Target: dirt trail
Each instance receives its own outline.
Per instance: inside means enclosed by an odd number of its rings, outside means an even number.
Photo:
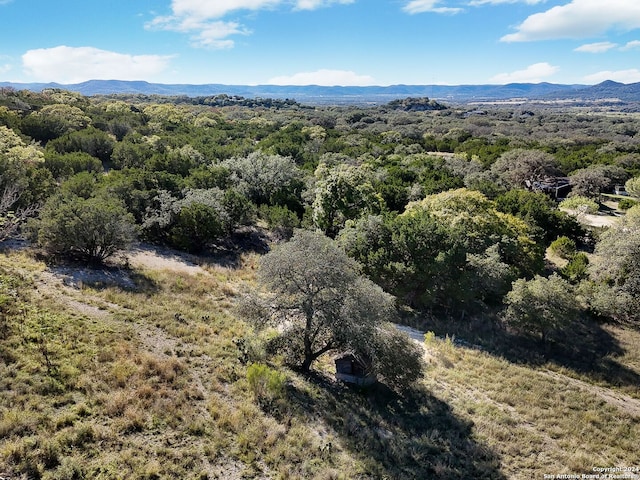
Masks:
[[[560,211],[561,210],[575,217],[578,222],[591,226],[596,227],[609,227],[613,225],[618,221],[618,217],[610,215],[606,215],[590,214],[579,212],[578,211],[560,207]]]
[[[619,392],[603,387],[595,385],[555,372],[547,370],[537,372],[540,374],[551,378],[557,381],[563,382],[569,386],[576,387],[580,389],[596,395],[608,403],[633,416],[640,417],[640,400],[634,398]]]
[[[537,373],[559,382],[563,383],[569,387],[577,388],[595,395],[599,397],[606,402],[632,416],[640,417],[640,400],[608,388],[594,385],[572,377],[548,370],[539,370]],[[424,333],[418,330],[404,326],[397,326],[398,329],[406,333],[415,341],[422,345],[425,349],[427,353],[426,358],[432,357],[427,347],[424,343]],[[506,406],[509,411],[513,410]]]
[[[193,275],[202,274],[208,274],[205,270],[195,262],[195,258],[189,255],[169,249],[157,247],[141,244],[127,253],[127,259],[130,265],[134,267],[155,270],[169,270]]]

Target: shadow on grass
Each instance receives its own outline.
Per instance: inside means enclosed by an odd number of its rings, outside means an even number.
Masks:
[[[198,257],[198,263],[201,265],[216,265],[224,267],[236,269],[242,267],[242,255],[249,253],[266,254],[269,250],[269,239],[264,231],[255,227],[245,227],[235,231],[231,234],[210,247],[207,254]]]
[[[640,374],[615,360],[625,352],[617,338],[604,328],[604,324],[589,316],[584,317],[552,335],[543,343],[539,339],[521,335],[504,329],[494,317],[468,319],[464,322],[432,320],[413,321],[414,326],[423,330],[432,330],[437,336],[453,335],[462,346],[473,346],[506,359],[514,363],[541,366],[550,363],[567,368],[596,380],[616,386],[634,387],[640,392]]]
[[[132,253],[150,251],[160,257],[193,266],[222,267],[233,269],[243,268],[242,255],[250,253],[264,254],[268,252],[270,241],[266,232],[258,227],[241,227],[225,237],[221,238],[198,253],[188,253],[163,244],[143,243],[137,248],[131,249]]]
[[[48,265],[48,270],[61,280],[65,285],[79,289],[86,287],[100,290],[116,286],[125,290],[140,293],[144,293],[149,295],[159,291],[159,287],[153,279],[136,270],[127,267],[108,265],[97,265],[89,266],[85,263],[79,263],[67,261],[54,263]]]
[[[481,479],[506,479],[500,471],[500,460],[492,450],[472,439],[472,423],[456,417],[448,405],[435,397],[424,388],[415,389],[400,395],[379,384],[364,390],[358,390],[329,380],[319,375],[313,375],[308,379],[319,387],[320,393],[312,398],[304,392],[293,389],[289,391],[290,407],[294,414],[310,422],[320,417],[340,437],[340,446],[346,449],[361,462],[364,478],[425,479],[447,479],[458,478]],[[325,446],[323,454],[329,463],[336,446]]]

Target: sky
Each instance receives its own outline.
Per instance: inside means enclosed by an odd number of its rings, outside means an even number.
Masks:
[[[0,81],[77,83],[92,79],[141,80],[157,83],[222,84],[247,85],[269,84],[292,85],[445,85],[531,83],[596,84],[606,80],[630,83],[640,82],[640,0],[155,0],[0,0]]]

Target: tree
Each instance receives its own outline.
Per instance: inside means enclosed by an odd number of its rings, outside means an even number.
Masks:
[[[595,165],[584,169],[580,169],[575,171],[569,176],[569,180],[572,187],[571,195],[577,195],[595,199],[597,200],[602,192],[613,189],[614,185],[620,185],[624,184],[628,177],[625,171],[620,166],[602,165]]]
[[[34,166],[43,162],[44,158],[43,152],[33,144],[29,145],[25,144],[21,137],[12,130],[0,124],[0,188],[13,187],[22,187],[26,186],[26,172],[29,166]]]
[[[263,204],[287,206],[293,210],[300,210],[301,203],[300,197],[303,186],[302,175],[301,171],[291,158],[278,155],[269,155],[257,150],[244,157],[235,157],[224,161],[220,164],[231,172],[230,181],[236,186],[237,190],[259,206]]]
[[[178,248],[193,252],[199,252],[214,241],[231,232],[240,225],[247,224],[252,221],[254,210],[253,205],[242,195],[231,189],[224,191],[218,188],[209,189],[184,189],[182,198],[175,198],[169,191],[160,190],[153,200],[153,206],[148,208],[143,223],[143,228],[148,236],[156,240],[164,240]]]
[[[194,202],[186,204],[177,211],[174,221],[169,233],[169,239],[170,243],[180,249],[193,253],[199,253],[209,243],[223,235],[224,231],[224,227],[218,210],[212,206]]]
[[[498,159],[491,167],[491,171],[495,174],[507,185],[511,187],[523,187],[526,181],[540,181],[544,180],[548,177],[555,177],[561,175],[557,161],[552,155],[540,150],[522,149],[519,148],[505,152]]]
[[[405,213],[395,216],[369,216],[347,223],[338,238],[348,254],[362,263],[367,274],[379,284],[414,307],[466,310],[477,302],[492,302],[507,292],[511,280],[520,276],[532,275],[542,270],[544,250],[532,240],[529,227],[521,220],[513,216],[496,211],[494,204],[479,192],[460,189],[429,196],[419,202],[410,203]]]
[[[576,317],[579,310],[572,285],[555,274],[547,278],[537,275],[532,280],[519,279],[514,282],[511,290],[506,296],[505,300],[506,308],[503,313],[503,320],[509,326],[522,333],[538,335],[543,342],[552,334],[568,326]]]
[[[574,217],[558,209],[557,204],[548,196],[541,192],[534,192],[522,189],[512,189],[500,195],[495,200],[496,209],[501,212],[517,216],[525,221],[535,230],[535,234],[545,245],[549,245],[552,241],[560,236],[566,236],[574,240],[581,238],[584,234],[584,230]]]
[[[59,179],[66,178],[80,172],[103,172],[103,166],[99,159],[92,156],[84,152],[76,152],[60,154],[48,150],[45,155],[44,167],[48,169],[54,178]]]
[[[606,188],[609,183],[608,179],[602,175],[602,173],[599,169],[589,168],[577,170],[569,176],[569,181],[572,188],[571,195],[581,196],[598,200],[601,192]]]
[[[614,160],[616,165],[622,168],[627,172],[633,176],[637,176],[640,172],[640,154],[636,153],[630,153],[615,158]]]
[[[292,236],[294,229],[300,226],[300,220],[297,215],[286,207],[284,207],[277,205],[270,206],[266,205],[262,205],[259,210],[260,217],[265,220],[273,233],[278,237],[284,239],[288,239]]]
[[[454,246],[448,228],[426,209],[415,209],[393,219],[391,226],[391,243],[389,251],[388,277],[392,280],[393,292],[402,296],[407,303],[414,307],[439,305],[440,285],[450,283],[450,275],[458,270],[451,267],[456,263],[463,262],[464,254]]]
[[[50,198],[45,204],[38,219],[31,224],[33,234],[39,245],[51,254],[80,258],[92,262],[100,263],[127,246],[135,239],[136,229],[132,215],[127,212],[121,200],[107,195],[85,198],[69,194],[59,194]]]
[[[153,146],[141,134],[131,133],[123,138],[123,140],[116,143],[113,149],[111,157],[112,167],[116,169],[128,168],[137,168],[142,167],[149,158],[153,155],[154,151]]]
[[[575,241],[565,236],[559,237],[550,244],[550,251],[561,258],[566,260],[570,260],[576,253],[576,245]]]
[[[317,359],[326,353],[350,351],[370,359],[375,373],[394,386],[406,385],[420,376],[422,366],[420,349],[406,336],[399,336],[389,322],[396,319],[395,299],[361,274],[357,263],[346,255],[334,241],[318,233],[298,230],[290,241],[276,248],[262,258],[258,275],[259,282],[271,292],[264,297],[250,295],[243,304],[243,313],[258,329],[268,325],[278,327],[281,332],[275,346],[289,361],[306,373]],[[392,367],[395,362],[402,365],[401,372]]]
[[[80,130],[87,127],[91,123],[91,119],[79,108],[75,106],[60,103],[45,106],[40,110],[32,113],[24,119],[22,127],[23,131],[36,140],[46,142],[70,132]]]
[[[30,217],[36,213],[38,209],[38,205],[31,205],[24,207],[16,207],[21,194],[18,186],[6,186],[0,195],[0,241],[3,241],[18,232],[22,224]]]
[[[500,245],[496,243],[487,248],[482,254],[467,254],[467,267],[463,278],[467,281],[462,284],[468,288],[466,290],[471,298],[476,298],[486,304],[493,303],[498,303],[508,290],[510,284],[514,278],[514,271],[513,267],[505,262],[501,256]]]
[[[177,129],[179,126],[187,121],[189,116],[187,111],[179,106],[171,104],[153,104],[146,106],[143,110],[144,114],[149,118],[149,125],[153,130],[158,131],[166,130],[171,131]]]
[[[628,180],[625,185],[625,188],[629,195],[639,198],[640,198],[640,176],[639,176]]]
[[[461,245],[467,253],[474,254],[484,253],[490,246],[497,243],[502,259],[516,270],[517,276],[530,276],[540,271],[543,267],[544,249],[533,240],[531,228],[522,220],[512,215],[499,212],[495,204],[479,192],[465,189],[458,189],[428,196],[419,202],[411,204],[403,215],[411,215],[414,210],[423,209],[428,211],[442,222],[455,244]]]
[[[560,274],[571,283],[575,284],[588,277],[588,270],[589,260],[587,256],[584,252],[578,252],[571,257],[566,265],[560,269]]]
[[[626,215],[601,235],[595,249],[595,261],[590,265],[589,272],[597,287],[593,297],[594,307],[601,313],[614,318],[636,322],[640,321],[640,206],[635,206],[628,210]]]
[[[5,203],[11,197],[17,196],[10,207],[14,212],[19,209],[23,210],[32,208],[32,206],[41,203],[50,193],[53,186],[53,180],[49,172],[42,167],[44,156],[40,148],[33,144],[26,145],[21,137],[12,130],[0,124],[0,194],[6,194]]]
[[[374,214],[379,213],[383,207],[383,200],[374,190],[371,181],[371,172],[364,167],[342,164],[332,167],[322,162],[315,171],[315,187],[312,208],[313,224],[330,237],[335,237],[347,220],[357,218],[367,213]]]
[[[51,140],[47,145],[47,150],[51,150],[61,154],[75,152],[84,152],[96,158],[105,163],[109,161],[114,150],[115,142],[109,134],[93,127],[89,127],[78,131],[73,131],[58,138]]]

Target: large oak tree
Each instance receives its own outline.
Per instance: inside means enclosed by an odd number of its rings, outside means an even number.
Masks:
[[[259,281],[269,292],[262,296],[253,295],[246,299],[243,310],[245,317],[258,327],[271,326],[278,328],[280,335],[276,343],[280,352],[284,354],[289,362],[305,373],[318,358],[329,352],[351,352],[370,361],[373,372],[391,386],[403,388],[419,377],[422,369],[422,353],[420,347],[399,331],[389,322],[396,319],[395,299],[361,274],[358,264],[352,259],[332,240],[322,234],[298,230],[290,241],[278,247],[263,257],[258,274]]]

